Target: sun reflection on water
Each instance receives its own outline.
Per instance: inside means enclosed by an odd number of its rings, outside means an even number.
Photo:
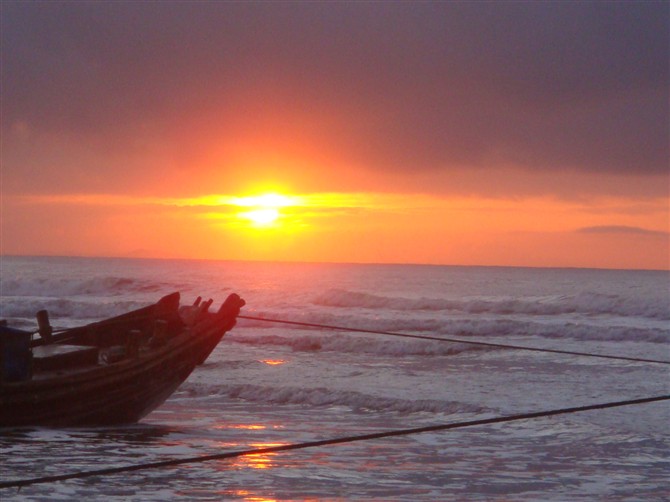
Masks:
[[[234,465],[240,467],[249,467],[255,469],[267,469],[274,466],[273,457],[277,456],[277,452],[267,452],[265,453],[252,454],[241,456],[235,460]],[[261,449],[277,447],[285,445],[289,443],[266,442],[264,443],[252,443],[248,446],[255,449]]]
[[[267,428],[267,426],[266,425],[258,424],[230,424],[230,425],[218,427],[221,428],[235,429],[254,430],[262,430]]]
[[[264,360],[258,360],[261,362],[268,365],[280,365],[286,363],[286,361],[285,360],[277,359],[266,359]]]
[[[273,498],[266,498],[253,493],[247,490],[230,490],[223,493],[222,495],[232,496],[235,497],[239,497],[243,500],[249,502],[276,502],[277,499]]]
[[[221,430],[233,429],[238,430],[248,430],[250,431],[259,430],[274,429],[272,430],[281,429],[285,426],[281,425],[275,424],[265,424],[243,423],[225,423],[225,422],[213,426],[214,429]],[[238,443],[231,443],[232,446],[238,446]]]

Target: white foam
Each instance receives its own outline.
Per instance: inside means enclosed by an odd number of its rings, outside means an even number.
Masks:
[[[240,331],[229,334],[227,340],[231,342],[253,345],[281,346],[290,348],[295,351],[329,351],[356,354],[367,354],[390,357],[417,356],[450,356],[472,351],[487,350],[496,350],[492,348],[483,348],[467,344],[453,343],[443,343],[435,341],[395,339],[376,337],[372,335],[360,336],[329,332],[318,334],[302,335],[298,334],[285,336],[272,334],[254,333],[247,334],[249,330],[245,330],[243,335]]]
[[[409,315],[391,315],[384,318],[351,315],[339,316],[316,313],[312,315],[305,315],[299,318],[300,322],[348,327],[357,329],[406,334],[424,334],[429,336],[458,338],[479,337],[486,339],[498,339],[513,336],[527,336],[551,339],[569,339],[581,341],[634,341],[654,343],[670,343],[670,327],[663,321],[646,322],[642,325],[622,323],[618,324],[598,322],[591,319],[582,319],[557,317],[546,319],[540,319],[536,317],[522,317],[470,316],[462,315],[456,318],[448,316],[431,315],[427,317]],[[276,328],[277,324],[264,321],[243,319],[238,322],[240,326],[255,328],[260,331]],[[280,312],[269,312],[264,316],[270,319],[283,317]],[[315,329],[310,327],[292,326],[291,329],[297,332]]]
[[[577,313],[600,314],[609,314],[646,317],[666,320],[670,319],[670,306],[664,297],[651,298],[634,296],[623,297],[616,294],[605,294],[593,292],[580,292],[573,295],[551,295],[539,297],[522,298],[502,296],[498,297],[471,297],[459,299],[421,297],[417,298],[378,295],[340,289],[331,289],[314,297],[314,305],[341,308],[355,308],[403,311],[426,311],[480,314],[486,313],[510,315],[519,314],[544,316]]]
[[[263,386],[251,384],[231,385],[220,385],[212,386],[199,383],[191,383],[187,382],[181,388],[193,396],[223,396],[229,399],[241,399],[246,401],[282,405],[305,405],[321,407],[344,406],[357,411],[390,411],[404,413],[418,413],[422,412],[441,413],[474,413],[487,411],[489,409],[460,402],[425,399],[402,399],[390,397],[380,397],[354,391],[340,390],[325,388],[306,388],[286,386],[276,387]]]

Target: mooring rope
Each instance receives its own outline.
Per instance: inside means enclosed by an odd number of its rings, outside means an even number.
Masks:
[[[68,474],[46,476],[34,478],[0,482],[0,488],[19,488],[31,485],[117,474],[122,473],[218,460],[222,460],[252,455],[258,455],[363,441],[440,431],[538,418],[595,410],[657,402],[670,399],[670,395],[659,395],[650,397],[557,409],[480,419],[421,427],[391,430],[373,433],[349,436],[269,447],[259,448],[193,457],[189,457],[139,464],[76,472]]]
[[[670,361],[635,357],[620,356],[554,349],[543,348],[478,341],[456,338],[437,337],[425,335],[417,335],[357,328],[302,322],[279,319],[240,315],[237,318],[307,327],[333,330],[354,332],[389,336],[446,342],[458,343],[499,348],[540,352],[568,355],[609,359],[627,361],[670,365]]]
[[[238,319],[243,319],[322,329],[363,333],[443,342],[458,343],[497,348],[519,350],[578,356],[647,363],[670,365],[670,361],[646,358],[623,356],[544,348],[468,340],[460,338],[439,337],[392,332],[323,324],[294,321],[289,320],[254,316],[238,315]],[[81,327],[57,329],[53,331],[54,335],[61,334],[70,331],[112,324],[110,321],[99,321]],[[43,344],[42,339],[32,342],[37,345]],[[127,322],[125,319],[117,322]],[[152,316],[144,316],[148,319]],[[34,335],[39,332],[35,330]],[[63,341],[62,336],[59,341]]]

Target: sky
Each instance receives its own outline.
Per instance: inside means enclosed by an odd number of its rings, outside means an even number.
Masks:
[[[1,1],[1,183],[0,254],[476,265],[670,269],[669,75],[670,5],[666,2],[368,2],[48,1]]]

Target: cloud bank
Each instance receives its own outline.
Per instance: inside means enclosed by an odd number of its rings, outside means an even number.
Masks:
[[[390,176],[415,176],[509,167],[541,175],[563,172],[644,177],[664,175],[668,170],[668,2],[341,2],[224,3],[220,2],[2,2],[2,114],[3,162],[8,186],[23,189],[38,178],[53,186],[66,183],[91,190],[141,178],[141,170],[159,177],[161,170],[225,170],[243,155],[265,151],[268,156],[301,157],[335,173],[344,165]]]

